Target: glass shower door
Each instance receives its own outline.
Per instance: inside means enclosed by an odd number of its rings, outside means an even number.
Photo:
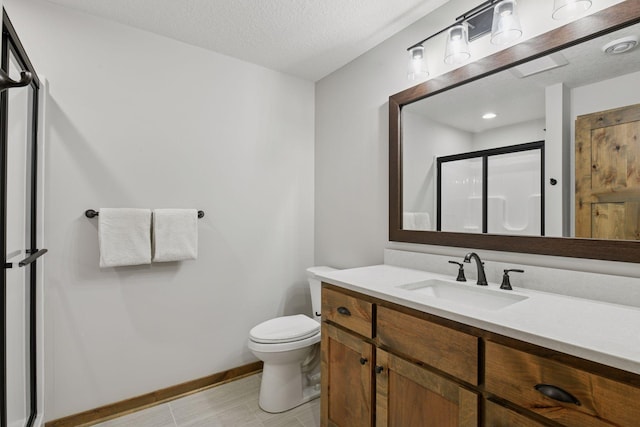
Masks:
[[[37,414],[36,371],[36,261],[47,249],[37,249],[37,168],[38,100],[39,80],[7,16],[3,12],[2,49],[2,69],[0,77],[0,239],[4,262],[0,296],[0,317],[2,336],[1,367],[3,380],[0,389],[0,427],[27,427],[33,425]]]
[[[25,249],[29,247],[29,230],[27,224],[30,215],[27,197],[28,191],[28,182],[27,178],[30,174],[27,148],[29,144],[31,99],[33,98],[33,89],[29,86],[7,91],[8,135],[6,178],[6,262],[12,263],[12,268],[6,269],[5,293],[6,297],[6,375],[8,391],[7,396],[7,426],[12,427],[20,427],[25,426],[30,414],[29,399],[30,392],[29,369],[30,362],[29,345],[29,282],[27,269],[18,266],[20,261],[26,257]],[[9,76],[16,81],[20,79],[20,68],[14,55],[9,54]]]

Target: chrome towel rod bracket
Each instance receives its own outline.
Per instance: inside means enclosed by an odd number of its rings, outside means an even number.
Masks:
[[[97,216],[99,216],[99,211],[97,211],[93,209],[87,209],[85,212],[85,216],[88,218],[93,218]],[[203,218],[205,215],[204,211],[200,210],[198,210],[198,218]]]

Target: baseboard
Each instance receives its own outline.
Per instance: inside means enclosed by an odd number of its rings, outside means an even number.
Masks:
[[[54,420],[45,423],[45,427],[78,427],[90,425],[118,417],[188,395],[202,390],[253,374],[262,370],[262,361],[256,362],[204,377],[135,397],[111,404]]]

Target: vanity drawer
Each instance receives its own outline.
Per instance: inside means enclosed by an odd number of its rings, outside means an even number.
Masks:
[[[376,333],[380,345],[403,354],[474,385],[478,385],[478,338],[450,328],[382,306],[377,306],[377,324]]]
[[[373,332],[372,321],[373,303],[330,289],[322,287],[322,320],[329,321],[335,323],[351,330],[367,338],[373,338]]]
[[[537,356],[491,342],[487,342],[485,356],[485,390],[563,425],[579,427],[596,426],[637,426],[640,419],[640,389],[624,384],[542,357]],[[543,392],[555,395],[566,400],[578,399],[576,403],[564,402],[545,396]]]
[[[543,427],[544,425],[525,416],[517,413],[505,407],[491,401],[487,400],[485,404],[485,421],[484,425],[488,427]]]

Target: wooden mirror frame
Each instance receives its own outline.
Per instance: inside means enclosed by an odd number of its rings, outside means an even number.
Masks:
[[[525,253],[639,263],[640,259],[640,241],[628,241],[559,237],[535,237],[430,231],[403,230],[401,222],[402,216],[402,141],[401,110],[403,106],[526,62],[640,22],[640,1],[628,0],[533,38],[393,95],[389,99],[389,240],[391,241]]]

